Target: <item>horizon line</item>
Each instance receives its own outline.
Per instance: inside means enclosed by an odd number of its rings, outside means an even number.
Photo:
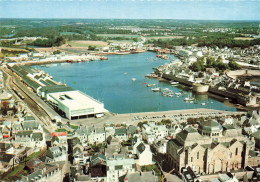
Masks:
[[[165,18],[159,19],[161,18],[49,18],[45,17],[39,18],[40,17],[34,18],[30,18],[26,17],[22,18],[8,17],[0,17],[0,19],[50,19],[63,20],[67,20],[71,19],[76,20],[88,20],[92,19],[103,20],[173,20],[196,21],[253,21],[260,22],[260,20],[256,19],[235,19],[237,20],[231,19],[179,19]]]

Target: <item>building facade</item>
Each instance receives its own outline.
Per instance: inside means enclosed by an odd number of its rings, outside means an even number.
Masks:
[[[190,166],[194,167],[199,173],[203,173],[210,174],[220,172],[228,172],[232,170],[237,170],[243,168],[247,166],[248,158],[249,147],[248,143],[248,139],[242,135],[242,128],[235,128],[230,125],[226,125],[222,126],[216,121],[211,120],[210,121],[202,122],[199,126],[197,130],[191,127],[186,128],[182,131],[176,135],[176,138],[170,141],[167,146],[167,154],[170,164],[179,171],[183,168]]]

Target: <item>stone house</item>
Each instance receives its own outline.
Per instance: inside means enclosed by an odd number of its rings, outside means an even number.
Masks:
[[[127,173],[135,172],[135,163],[133,158],[126,158],[125,155],[113,155],[111,156],[107,156],[106,168],[107,172],[107,182],[119,182],[119,178]]]
[[[67,159],[67,155],[66,148],[64,147],[53,146],[55,147],[51,147],[47,150],[46,154],[46,158],[45,161],[48,162],[66,161]]]
[[[143,125],[143,136],[144,140],[145,140],[150,144],[151,144],[156,141],[154,140],[159,140],[168,136],[168,128],[167,130],[166,125],[158,125],[157,123],[153,122],[148,122],[148,123]]]
[[[97,143],[101,143],[106,141],[106,134],[104,128],[96,128],[94,129],[93,129],[91,133],[88,136],[88,142],[91,144]]]
[[[127,134],[127,129],[125,128],[116,128],[115,131],[114,137],[119,139],[121,141],[126,141],[128,139]]]
[[[141,143],[137,146],[137,150],[136,154],[138,158],[138,159],[137,163],[141,166],[154,164],[153,163],[152,158],[153,154],[152,153],[149,145],[142,143]]]
[[[18,131],[15,136],[15,139],[13,140],[13,144],[18,145],[19,145],[26,147],[37,148],[44,149],[42,148],[46,147],[46,143],[45,136],[44,132],[37,131],[33,131],[30,130],[26,131]]]
[[[22,176],[21,182],[30,182],[34,181],[41,182],[53,181],[58,182],[62,182],[63,180],[63,176],[62,172],[61,167],[60,167],[56,165],[47,164],[43,164],[36,168],[34,172],[26,176]]]

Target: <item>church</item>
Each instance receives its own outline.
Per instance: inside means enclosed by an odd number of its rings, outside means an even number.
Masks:
[[[189,166],[194,167],[198,173],[209,174],[221,172],[229,172],[232,170],[237,170],[243,168],[247,166],[248,158],[249,146],[250,140],[242,134],[242,128],[237,128],[231,125],[220,125],[217,121],[213,120],[208,120],[199,124],[198,129],[196,129],[190,126],[184,129],[184,130],[177,134],[175,139],[169,141],[167,147],[167,157],[170,164],[176,169],[181,172],[182,168]]]

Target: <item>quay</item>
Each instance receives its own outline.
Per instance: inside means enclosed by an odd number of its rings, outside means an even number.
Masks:
[[[163,119],[169,119],[173,121],[173,124],[181,123],[185,121],[189,118],[212,117],[222,116],[235,115],[240,115],[245,114],[247,113],[242,111],[240,112],[238,111],[236,112],[219,110],[200,108],[196,109],[178,110],[176,110],[153,112],[130,113],[124,114],[105,113],[105,116],[101,118],[97,118],[93,119],[93,118],[75,120],[71,121],[71,123],[79,125],[94,125],[98,127],[102,127],[107,124],[115,124],[113,125],[121,124],[138,125],[139,122],[148,121],[154,121],[158,122],[162,120]]]

